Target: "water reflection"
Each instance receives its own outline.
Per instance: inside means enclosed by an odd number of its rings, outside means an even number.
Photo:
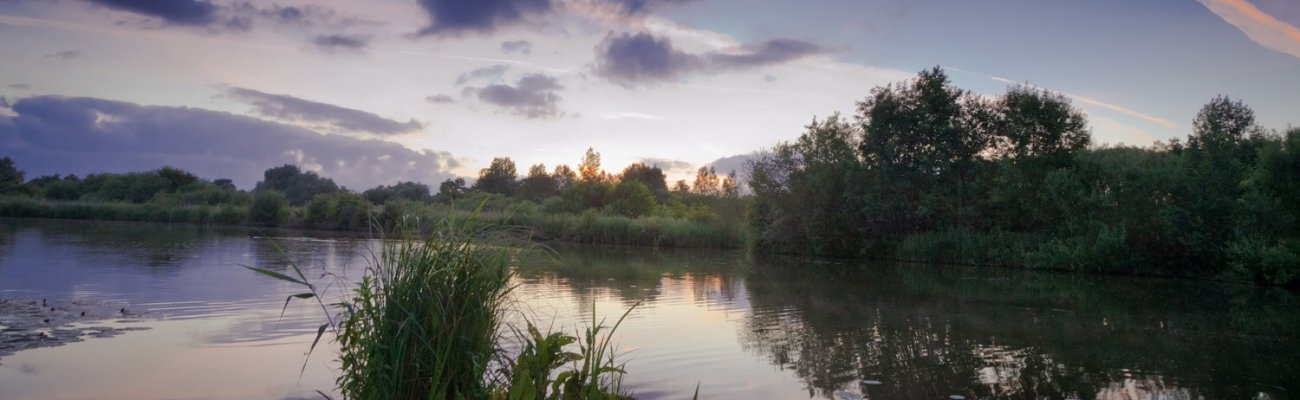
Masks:
[[[1296,392],[1297,328],[1294,301],[1283,307],[1260,307],[1211,286],[1186,282],[1140,280],[1135,284],[1118,279],[1000,270],[973,270],[902,265],[843,268],[794,259],[779,259],[757,263],[746,278],[754,314],[746,320],[740,336],[746,347],[800,377],[810,395],[826,396],[837,390],[859,393],[868,398],[943,398],[953,394],[973,398],[1248,398],[1262,392],[1279,399]],[[878,385],[862,384],[864,380],[879,381]]]
[[[1085,276],[990,269],[973,269],[784,258],[750,259],[738,252],[554,246],[549,252],[519,253],[516,293],[529,318],[571,331],[595,314],[613,316],[639,301],[644,305],[626,321],[619,338],[632,371],[625,382],[642,399],[689,397],[698,382],[705,398],[824,398],[860,396],[875,399],[947,398],[951,395],[979,398],[1129,399],[1134,398],[1292,398],[1298,389],[1300,303],[1292,292],[1221,286],[1199,282]],[[0,296],[31,296],[119,304],[166,319],[149,332],[78,344],[81,353],[125,354],[118,346],[152,346],[120,373],[66,365],[78,362],[70,346],[23,359],[44,360],[41,368],[106,377],[93,382],[109,382],[149,368],[160,382],[170,379],[166,362],[278,365],[235,382],[208,375],[206,387],[267,387],[265,393],[310,394],[321,386],[298,387],[290,385],[321,316],[315,304],[295,301],[281,317],[285,296],[302,289],[237,268],[242,264],[287,272],[290,259],[322,286],[356,280],[377,249],[378,242],[313,232],[267,232],[168,225],[85,222],[0,220]],[[59,386],[22,382],[0,368],[0,397],[43,398]],[[317,356],[312,365],[319,386],[332,382],[326,356]],[[254,397],[202,392],[213,397]],[[269,377],[282,368],[289,378]],[[98,388],[77,388],[77,392],[97,393]]]

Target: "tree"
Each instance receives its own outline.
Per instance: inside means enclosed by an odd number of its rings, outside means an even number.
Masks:
[[[168,182],[168,189],[174,192],[187,185],[195,183],[199,181],[198,177],[189,172],[168,166],[158,169],[156,173]]]
[[[13,160],[8,157],[0,158],[0,193],[9,193],[16,190],[19,186],[25,182],[25,172],[17,168]]]
[[[560,191],[558,180],[546,171],[544,164],[537,164],[530,167],[528,176],[521,180],[518,194],[520,198],[536,201],[540,201],[548,197],[558,195]]]
[[[377,205],[381,205],[391,201],[407,201],[426,202],[432,200],[429,187],[421,183],[400,181],[397,183],[388,187],[383,185],[367,190],[363,194],[367,200]]]
[[[568,166],[564,164],[561,164],[556,166],[551,176],[555,179],[558,190],[565,190],[571,186],[578,178],[577,174]]]
[[[607,198],[606,210],[614,214],[635,218],[652,213],[656,205],[655,199],[649,189],[639,181],[627,180],[613,186]]]
[[[727,176],[723,178],[721,185],[721,193],[724,198],[734,199],[739,197],[739,186],[736,173],[735,171],[731,171]]]
[[[979,135],[979,130],[971,129],[962,122],[966,121],[961,99],[968,93],[953,86],[942,69],[938,66],[920,72],[915,80],[874,89],[869,97],[858,104],[858,116],[863,137],[859,146],[868,168],[889,170],[891,174],[941,175],[953,169],[960,163],[974,159],[987,146],[987,140]]]
[[[216,179],[212,182],[216,187],[222,190],[235,191],[236,188],[231,179],[226,179]]]
[[[1199,111],[1193,122],[1193,133],[1188,140],[1188,147],[1194,151],[1204,151],[1210,153],[1222,153],[1227,152],[1244,138],[1255,126],[1255,119],[1254,112],[1239,100],[1235,101],[1226,96],[1216,96]]]
[[[473,185],[472,189],[490,193],[495,193],[510,196],[514,194],[518,187],[518,180],[516,166],[514,162],[508,157],[499,157],[493,159],[488,168],[480,170],[480,175],[478,181]]]
[[[998,143],[1006,149],[998,149],[1006,156],[1017,159],[1040,158],[1053,165],[1061,165],[1070,161],[1075,153],[1086,148],[1092,142],[1086,119],[1082,113],[1072,107],[1069,100],[1060,94],[1023,85],[1011,87],[995,104],[998,121],[994,123],[996,130],[993,134],[1000,135]],[[972,105],[967,108],[972,109],[980,106]]]
[[[668,195],[668,188],[666,182],[666,177],[662,170],[656,166],[652,166],[639,162],[630,165],[625,168],[620,175],[621,181],[633,181],[640,182],[648,188],[657,200],[662,201],[666,200]]]
[[[683,194],[689,193],[691,189],[689,185],[686,180],[682,179],[675,182],[672,191],[676,193]]]
[[[698,169],[696,178],[692,187],[694,193],[707,196],[719,196],[721,193],[720,182],[713,167],[702,167]]]
[[[443,181],[439,186],[439,191],[436,197],[441,201],[448,202],[457,199],[467,191],[466,183],[463,178],[456,178]]]
[[[602,176],[600,154],[589,147],[584,155],[582,162],[578,166],[578,170],[582,181],[592,182],[601,180]]]
[[[286,164],[279,167],[270,168],[264,172],[264,179],[256,184],[254,191],[260,191],[273,190],[281,192],[292,205],[303,205],[319,194],[333,193],[341,189],[330,179],[318,176],[315,172],[309,171],[304,172],[296,166],[291,164]]]

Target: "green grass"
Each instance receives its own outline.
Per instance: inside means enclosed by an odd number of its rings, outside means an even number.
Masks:
[[[454,214],[441,219],[420,239],[413,225],[406,224],[396,240],[388,240],[346,300],[331,305],[339,312],[336,320],[322,298],[323,293],[290,261],[291,274],[245,266],[259,273],[304,286],[309,291],[288,296],[285,304],[294,299],[315,299],[326,313],[327,322],[320,326],[309,355],[329,330],[339,345],[337,390],[347,399],[615,399],[630,398],[621,392],[623,365],[616,362],[613,334],[635,306],[627,310],[612,327],[594,319],[579,338],[561,333],[542,333],[529,323],[527,330],[513,329],[525,350],[511,358],[503,347],[503,316],[509,312],[512,273],[509,265],[514,249],[506,245],[502,230],[481,222],[476,211],[461,219]],[[571,369],[556,372],[567,363]]]

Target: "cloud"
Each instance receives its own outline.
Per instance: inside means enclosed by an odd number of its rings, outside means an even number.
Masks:
[[[369,43],[371,37],[364,35],[326,34],[328,35],[318,35],[311,41],[317,48],[328,52],[332,52],[341,50],[350,51],[362,51]]]
[[[170,25],[199,26],[207,26],[217,21],[218,6],[206,0],[85,0],[91,3],[115,10],[124,11],[160,19]]]
[[[631,15],[644,14],[663,5],[678,5],[697,1],[695,0],[596,0],[599,2],[607,3],[626,15]]]
[[[168,165],[188,170],[206,178],[231,178],[242,188],[251,188],[266,168],[292,163],[334,179],[345,187],[364,188],[400,180],[436,183],[452,176],[449,171],[459,166],[459,161],[446,152],[416,151],[391,142],[322,134],[303,128],[234,114],[187,107],[150,106],[95,98],[72,98],[57,96],[40,96],[17,100],[13,106],[14,116],[0,116],[0,145],[32,176],[56,173],[118,172],[148,170]]]
[[[1300,58],[1300,29],[1261,10],[1246,0],[1199,0],[1205,7],[1228,23],[1240,30],[1253,41],[1266,48]]]
[[[455,100],[450,96],[446,94],[438,94],[434,95],[426,96],[425,100],[430,103],[439,104],[453,103]]]
[[[456,85],[461,86],[473,80],[481,79],[491,81],[499,80],[510,68],[508,65],[494,65],[480,68],[459,75],[456,80]]]
[[[388,135],[408,133],[422,129],[423,125],[413,119],[405,123],[381,117],[369,112],[312,101],[286,95],[266,93],[246,88],[231,87],[226,89],[225,93],[235,99],[253,105],[257,114],[288,122],[310,124],[315,128],[338,133],[356,132],[380,135]]]
[[[1129,108],[1088,97],[1044,88],[1033,84],[1016,82],[1009,79],[994,76],[989,78],[995,81],[1013,85],[1022,85],[1033,88],[1051,91],[1065,96],[1077,101],[1141,119],[1169,128],[1175,128],[1176,124],[1167,119],[1154,116],[1137,111]]]
[[[633,34],[627,33],[614,36],[607,36],[596,48],[597,58],[594,70],[595,74],[620,84],[629,84],[639,82],[678,80],[684,73],[702,69],[702,60],[698,56],[675,49],[669,38],[658,38],[648,33],[641,32]]]
[[[562,115],[557,105],[562,98],[555,92],[563,88],[556,78],[539,73],[527,75],[519,79],[514,86],[503,84],[495,84],[480,88],[466,87],[465,92],[476,97],[481,101],[497,106],[515,114],[530,118],[539,118],[552,117]]]
[[[17,90],[28,90],[32,89],[32,86],[28,84],[18,83],[13,83],[6,86],[9,88]]]
[[[10,108],[11,106],[5,96],[0,95],[0,108]]]
[[[662,171],[692,172],[696,169],[695,165],[691,163],[683,161],[658,158],[643,158],[637,162],[653,166],[658,166]]]
[[[775,39],[722,51],[712,51],[699,54],[692,54],[676,49],[669,38],[656,36],[645,32],[608,35],[596,48],[595,74],[625,86],[631,86],[635,84],[679,80],[690,73],[716,73],[774,65],[828,52],[825,48],[812,43],[789,39]]]
[[[83,53],[78,50],[67,50],[65,51],[57,52],[44,55],[43,58],[58,60],[70,60],[82,57]]]
[[[775,76],[771,74],[765,74],[762,79],[766,82],[773,82],[778,80],[779,79]]]
[[[458,35],[469,32],[488,33],[500,28],[521,23],[532,17],[548,14],[554,6],[550,0],[416,0],[430,18],[430,24],[418,31],[416,35]]]
[[[524,40],[503,41],[500,45],[500,49],[503,53],[508,54],[516,53],[529,55],[533,46],[531,42]]]
[[[765,66],[782,63],[817,54],[826,53],[826,49],[812,43],[789,39],[775,39],[762,42],[756,45],[743,46],[731,53],[711,52],[706,54],[705,58],[716,68],[725,69],[741,69]]]
[[[749,171],[749,162],[760,157],[758,152],[724,157],[722,157],[708,164],[711,167],[720,175],[725,175],[734,171],[738,175],[737,179],[743,184],[748,179]]]

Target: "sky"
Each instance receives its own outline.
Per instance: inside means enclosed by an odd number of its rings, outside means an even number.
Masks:
[[[1197,110],[1217,94],[1245,101],[1266,128],[1283,129],[1300,119],[1300,0],[1011,1],[923,0],[369,0],[0,0],[0,156],[9,156],[31,177],[49,174],[143,171],[171,165],[209,179],[230,178],[241,188],[251,188],[265,169],[291,162],[358,190],[405,180],[435,184],[451,177],[473,178],[496,157],[511,157],[522,175],[533,163],[577,165],[588,147],[600,152],[605,168],[614,172],[635,161],[657,164],[674,180],[691,176],[696,167],[713,165],[721,172],[742,169],[746,155],[797,137],[811,120],[836,113],[850,115],[873,88],[911,78],[921,69],[942,65],[956,86],[993,97],[1020,83],[1060,92],[1087,115],[1096,144],[1150,146],[1154,141],[1187,137]]]

